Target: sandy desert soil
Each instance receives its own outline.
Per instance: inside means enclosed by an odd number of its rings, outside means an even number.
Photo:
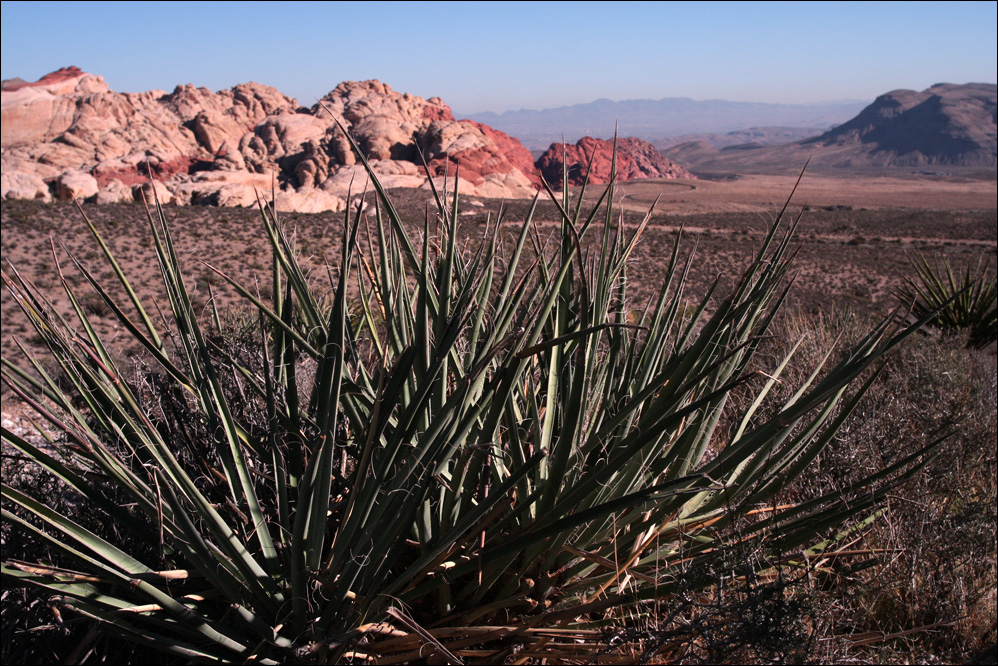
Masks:
[[[796,204],[818,207],[832,206],[871,209],[932,209],[965,210],[995,209],[998,184],[994,179],[987,180],[956,177],[853,175],[835,177],[807,172],[802,178],[794,198]],[[767,212],[783,204],[794,185],[795,177],[782,175],[762,175],[751,174],[723,180],[673,181],[659,180],[633,181],[623,184],[620,188],[628,204],[649,204],[661,195],[657,209],[672,214],[743,212]]]

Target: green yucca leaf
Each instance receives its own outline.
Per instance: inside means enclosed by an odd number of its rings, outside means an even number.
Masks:
[[[835,364],[830,351],[785,403],[773,405],[774,386],[790,374],[798,340],[762,382],[752,371],[755,356],[786,296],[798,220],[784,221],[786,205],[731,294],[717,299],[718,281],[692,302],[685,294],[694,256],[682,261],[678,234],[661,288],[643,309],[628,301],[627,262],[653,214],[626,230],[610,186],[587,208],[588,177],[573,201],[565,172],[560,197],[544,183],[561,219],[550,243],[535,224],[538,198],[509,237],[503,209],[472,248],[460,240],[458,180],[430,188],[437,216],[404,221],[358,146],[349,139],[375,189],[371,215],[353,202],[344,213],[342,249],[329,275],[333,295],[323,297],[273,206],[258,202],[271,256],[270,297],[262,297],[209,265],[246,303],[259,322],[249,345],[233,345],[216,309],[208,327],[194,307],[164,209],[148,209],[149,229],[173,318],[157,329],[93,224],[86,222],[138,316],[134,323],[90,270],[72,256],[73,265],[153,363],[159,393],[140,387],[117,361],[67,280],[62,280],[75,319],[60,318],[47,297],[11,268],[3,277],[62,377],[30,354],[22,366],[3,358],[3,380],[51,427],[56,455],[5,428],[1,438],[80,494],[92,509],[156,546],[157,555],[130,554],[109,531],[91,530],[4,482],[4,520],[65,554],[65,568],[4,562],[4,584],[36,586],[65,598],[66,605],[120,637],[196,661],[335,662],[351,651],[368,623],[385,622],[428,641],[415,627],[462,629],[472,622],[505,623],[492,640],[652,600],[668,603],[686,570],[694,586],[717,582],[705,572],[727,563],[736,524],[743,543],[758,546],[777,567],[799,566],[846,537],[843,522],[872,516],[890,488],[923,465],[937,442],[844,490],[804,502],[779,505],[778,499],[835,438],[872,383],[882,356],[935,314],[901,330],[886,319]],[[989,297],[987,284],[963,284],[951,273],[917,286],[918,297],[951,299],[963,307]],[[188,570],[197,580],[164,585],[155,568]],[[734,391],[747,394],[747,407],[731,414]],[[482,634],[446,646],[486,646]],[[173,419],[146,403],[159,399],[177,414]],[[731,436],[718,436],[723,415],[730,415]]]
[[[946,257],[939,258],[932,264],[919,252],[909,260],[916,275],[904,277],[904,282],[894,293],[904,307],[910,307],[915,318],[922,318],[930,314],[929,324],[948,331],[965,331],[968,337],[967,342],[968,347],[982,348],[998,339],[998,282],[987,267],[983,256],[979,258],[976,265],[969,262],[961,278],[956,276],[952,266]]]

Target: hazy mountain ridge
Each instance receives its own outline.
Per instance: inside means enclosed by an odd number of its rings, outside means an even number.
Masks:
[[[615,125],[619,136],[635,136],[650,141],[678,135],[725,133],[757,127],[829,128],[852,118],[867,105],[866,101],[847,100],[813,104],[775,104],[713,100],[699,101],[688,98],[666,98],[658,100],[629,100],[616,102],[603,98],[590,103],[548,109],[464,114],[468,118],[485,123],[517,138],[530,150],[545,149],[552,143],[564,140],[573,142],[582,137],[613,138]]]
[[[778,145],[808,139],[822,134],[825,128],[817,127],[753,127],[747,129],[721,133],[705,133],[689,134],[659,139],[653,142],[656,148],[662,151],[685,143],[696,142],[703,142],[719,150],[731,146],[754,145]]]

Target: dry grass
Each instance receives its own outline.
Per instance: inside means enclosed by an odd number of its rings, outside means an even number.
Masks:
[[[928,176],[916,174],[900,175],[866,174],[862,175],[832,176],[809,172],[803,181],[795,199],[803,204],[819,207],[830,206],[872,210],[907,209],[972,210],[994,209],[998,187],[993,176],[982,178]],[[768,212],[781,205],[797,173],[783,175],[750,174],[731,179],[690,181],[632,181],[621,186],[621,194],[626,197],[626,204],[644,208],[661,195],[660,209],[671,214],[753,212]]]
[[[812,476],[787,491],[795,500],[837,488],[916,449],[943,432],[954,432],[924,473],[893,494],[884,513],[841,555],[821,564],[844,575],[833,578],[815,570],[804,576],[772,569],[764,553],[738,553],[740,559],[758,563],[759,577],[731,580],[717,570],[718,585],[704,593],[680,595],[670,607],[653,606],[643,618],[629,618],[632,630],[524,636],[507,658],[569,664],[579,650],[604,662],[760,663],[814,661],[826,663],[968,662],[996,640],[996,486],[996,348],[968,352],[961,340],[934,336],[918,336],[896,353],[877,384],[832,449],[819,460]],[[841,334],[843,347],[869,326],[860,319],[893,306],[890,294],[913,249],[943,248],[958,267],[983,253],[994,267],[996,242],[993,183],[988,205],[929,210],[834,207],[806,214],[793,316],[788,316],[768,358],[776,359],[789,342],[807,334],[801,353],[805,368]],[[637,284],[658,282],[663,254],[680,226],[696,230],[700,238],[692,283],[698,291],[724,270],[737,275],[767,224],[756,211],[767,205],[764,192],[758,202],[733,201],[747,207],[691,214],[680,196],[645,233],[630,274]],[[208,257],[247,285],[268,266],[262,230],[252,210],[171,209],[180,252],[205,304],[210,283],[224,311],[234,300],[197,260]],[[42,595],[16,597],[4,591],[4,662],[53,663],[69,659],[133,660],[146,658],[53,613]],[[48,238],[52,235],[85,261],[97,258],[72,206],[3,201],[2,255],[42,286],[57,287]],[[157,283],[141,209],[115,206],[87,209],[129,275],[147,275],[137,286]],[[298,243],[316,270],[323,266],[322,252],[335,257],[334,216],[291,215],[297,219]],[[372,628],[370,642],[402,664],[420,658],[411,640],[382,635]],[[2,303],[4,355],[25,332],[4,292]],[[976,202],[981,186],[952,183],[935,202]],[[24,475],[24,483],[41,484],[65,512],[74,512],[73,502],[44,477]],[[423,208],[421,195],[400,193],[404,218],[420,220]],[[30,549],[4,530],[4,556]],[[4,456],[4,480],[22,474],[21,461]],[[495,202],[485,202],[481,213],[466,217],[467,227],[479,226]],[[4,414],[16,409],[5,400]],[[450,643],[456,636],[433,636]],[[107,320],[105,336],[115,336]]]
[[[897,351],[839,439],[818,461],[812,475],[795,490],[803,496],[846,485],[869,470],[887,465],[923,442],[950,433],[938,455],[923,472],[892,495],[885,510],[853,548],[873,550],[876,566],[819,586],[815,602],[824,605],[821,649],[817,656],[827,663],[856,659],[878,663],[929,662],[967,662],[996,641],[996,559],[995,536],[998,531],[998,504],[996,474],[996,353],[994,345],[983,351],[965,349],[964,338],[922,335]],[[804,352],[815,357],[840,334],[845,345],[861,326],[851,316],[829,321],[804,316],[787,322],[787,338],[809,335]],[[836,567],[855,566],[855,560],[831,563]]]
[[[792,304],[811,312],[834,306],[879,313],[893,307],[892,289],[901,284],[901,275],[908,270],[908,255],[917,250],[929,253],[944,252],[957,269],[983,255],[994,270],[998,240],[998,219],[992,195],[990,208],[974,209],[855,208],[848,206],[811,209],[805,214]],[[700,293],[717,277],[736,276],[749,261],[775,209],[758,205],[764,212],[663,213],[656,215],[634,253],[631,274],[640,301],[662,277],[665,261],[679,228],[698,240],[692,287]],[[252,284],[269,263],[264,234],[254,210],[193,207],[169,209],[180,255],[195,283],[201,304],[207,304],[209,283],[222,310],[239,301],[201,261],[206,260],[245,284]],[[70,204],[42,204],[30,201],[3,201],[0,207],[4,232],[0,249],[4,266],[9,261],[42,288],[58,286],[50,243],[63,244],[86,264],[93,265],[97,255],[77,210]],[[155,298],[163,298],[144,214],[140,205],[88,206],[88,212],[128,275],[138,276],[137,287]],[[319,280],[326,281],[323,256],[336,257],[340,216],[332,214],[290,214],[285,216],[297,229],[298,244]],[[13,352],[12,336],[25,337],[27,329],[6,291],[0,295],[2,311],[2,352]],[[426,213],[426,193],[400,189],[392,194],[405,219],[418,223]],[[470,197],[464,209],[473,213],[462,217],[463,234],[473,234],[498,207],[499,201],[477,200],[484,205],[475,208]],[[529,202],[510,202],[508,220],[522,219]],[[542,202],[536,219],[557,220],[553,204]],[[105,337],[116,335],[110,318],[97,318]],[[712,194],[721,203],[738,200],[737,191]],[[626,211],[625,220],[638,223],[644,212]],[[56,302],[67,313],[69,304]],[[843,187],[842,196],[848,200],[848,189]],[[944,196],[939,201],[946,204],[952,198]]]

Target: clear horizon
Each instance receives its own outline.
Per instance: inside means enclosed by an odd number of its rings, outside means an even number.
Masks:
[[[344,80],[379,79],[397,91],[427,97],[439,96],[460,114],[560,107],[606,99],[614,101],[676,97],[793,104],[869,99],[898,88],[922,90],[936,83],[998,82],[998,4],[991,2],[907,3],[575,3],[568,8],[558,3],[201,3],[175,2],[130,4],[124,13],[118,3],[2,2],[2,79],[19,77],[31,81],[69,64],[104,77],[113,91],[136,92],[191,83],[217,91],[250,81],[272,86],[308,106]]]

